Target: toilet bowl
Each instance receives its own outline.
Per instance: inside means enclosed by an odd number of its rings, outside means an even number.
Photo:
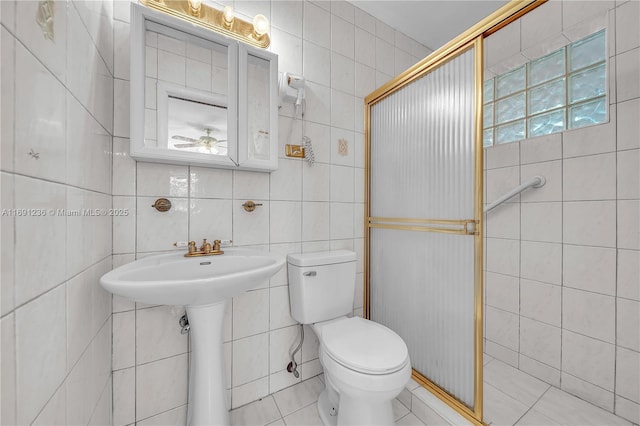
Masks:
[[[359,317],[347,317],[352,312],[355,284],[355,253],[344,250],[337,251],[292,255],[288,255],[290,300],[292,316],[300,323],[311,325],[319,340],[319,358],[325,372],[325,387],[318,401],[318,412],[325,425],[347,425],[388,426],[394,424],[392,401],[405,387],[411,377],[411,367],[407,347],[401,337],[385,326]]]
[[[410,378],[411,368],[406,346],[400,337],[389,329],[377,323],[357,317],[349,318],[345,317],[328,323],[317,323],[312,327],[318,336],[320,343],[320,361],[324,369],[326,386],[318,402],[319,414],[324,423],[330,425],[394,425],[391,401],[403,390]]]

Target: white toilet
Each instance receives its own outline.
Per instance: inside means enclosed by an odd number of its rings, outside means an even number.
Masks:
[[[318,401],[319,414],[325,425],[381,425],[394,425],[392,401],[408,383],[412,371],[406,344],[395,332],[380,324],[359,317],[347,318],[353,308],[356,272],[356,254],[348,250],[335,251],[288,255],[288,269],[291,312],[293,318],[303,324],[311,324],[320,342],[319,357],[325,373],[325,388]]]

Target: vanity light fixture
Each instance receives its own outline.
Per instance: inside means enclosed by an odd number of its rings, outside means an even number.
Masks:
[[[233,7],[228,5],[223,10],[223,24],[226,28],[230,28],[233,24],[235,17]]]
[[[236,18],[232,6],[226,6],[223,11],[218,10],[200,0],[139,0],[144,5],[216,32],[257,47],[266,48],[270,45],[269,28],[268,18],[261,14],[256,15],[252,23]]]
[[[200,17],[200,13],[202,4],[202,0],[188,0],[191,15],[198,18]]]
[[[253,20],[253,29],[255,37],[259,40],[267,34],[269,28],[269,24],[267,18],[261,14],[257,14]]]

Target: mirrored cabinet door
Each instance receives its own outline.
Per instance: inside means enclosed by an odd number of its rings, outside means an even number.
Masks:
[[[250,47],[242,45],[239,50],[239,99],[240,103],[239,142],[239,159],[241,166],[246,168],[267,169],[273,170],[277,169],[278,145],[277,122],[277,84],[276,86],[278,68],[277,55]]]
[[[135,160],[156,162],[267,171],[277,169],[277,55],[250,47],[224,36],[138,4],[132,4],[131,57],[131,155]]]

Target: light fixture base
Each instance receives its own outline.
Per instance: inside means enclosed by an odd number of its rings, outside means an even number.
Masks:
[[[192,9],[189,0],[140,0],[141,4],[202,27],[257,47],[262,48],[267,48],[270,44],[270,38],[268,32],[259,37],[256,36],[253,24],[238,18],[234,17],[232,25],[225,25],[224,12],[216,9],[204,3],[201,3],[198,14],[200,16],[193,16]]]

